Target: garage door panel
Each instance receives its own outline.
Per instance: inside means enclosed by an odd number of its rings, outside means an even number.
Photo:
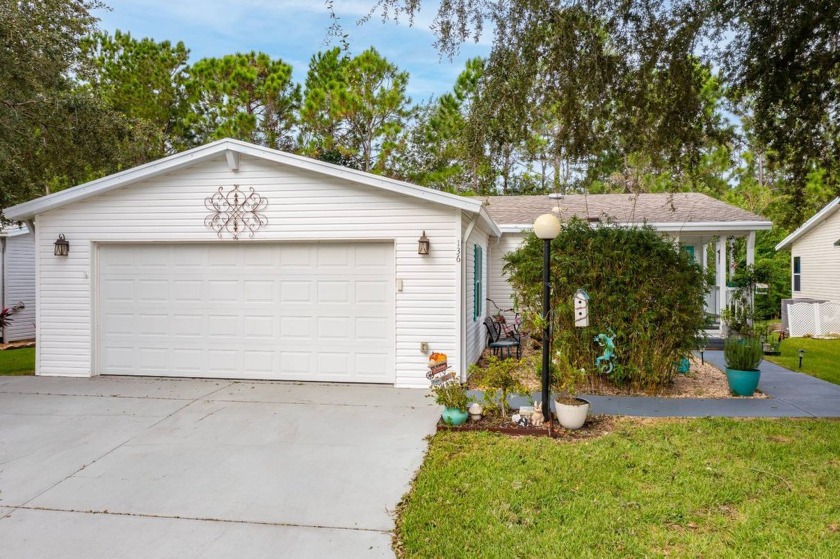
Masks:
[[[170,249],[172,257],[174,269],[180,272],[185,270],[192,271],[200,270],[206,267],[206,251],[198,250],[189,250],[189,247],[185,247],[181,250],[175,250],[175,248]]]
[[[279,351],[280,365],[280,375],[289,376],[293,378],[302,377],[311,373],[314,368],[312,361],[312,353],[300,351]]]
[[[222,376],[234,376],[238,373],[241,373],[240,356],[240,351],[233,349],[214,349],[208,351],[208,364],[206,368],[208,372],[208,376],[213,376],[213,373],[221,373]]]
[[[275,289],[279,283],[271,280],[245,280],[243,287],[244,302],[271,303],[276,300],[280,289]]]
[[[393,245],[382,243],[356,246],[337,242],[281,245],[102,245],[99,254],[99,368],[101,373],[373,382],[394,382]]]
[[[333,246],[321,246],[317,247],[317,264],[319,269],[323,270],[331,268],[340,268],[344,270],[350,269],[353,263],[353,252],[351,247],[347,247],[337,245]]]
[[[172,296],[174,301],[179,302],[190,302],[201,301],[205,297],[204,282],[195,280],[181,279],[172,279]]]
[[[284,281],[280,287],[280,301],[287,304],[304,303],[308,303],[312,301],[312,285],[311,281],[301,280],[296,281]]]
[[[311,245],[300,244],[302,245],[287,245],[282,247],[279,256],[279,264],[284,270],[297,268],[310,269],[313,265],[313,255],[317,254]]]
[[[129,279],[109,278],[101,282],[101,296],[105,302],[111,303],[114,302],[126,302],[133,303],[135,294],[134,289],[134,279]]]
[[[213,247],[212,252],[212,257],[206,260],[204,267],[213,270],[223,271],[224,269],[237,268],[241,266],[241,252],[240,247],[233,245],[222,246]],[[190,251],[192,247],[179,247],[179,251]],[[205,246],[204,251],[209,250]]]
[[[276,317],[273,315],[258,316],[254,315],[248,315],[243,318],[243,334],[249,338],[263,338],[273,340],[275,339],[275,325]]]
[[[344,316],[336,316],[334,317],[319,317],[317,320],[317,339],[325,341],[351,341],[353,338],[353,333],[350,328],[350,317]]]
[[[387,319],[376,317],[355,317],[355,337],[360,340],[371,341],[379,343],[386,344],[388,339],[391,334]]]
[[[313,319],[307,316],[285,316],[280,318],[280,338],[286,340],[292,340],[299,339],[308,340],[312,338],[314,331],[312,327]]]
[[[238,301],[240,291],[239,280],[208,280],[208,291],[207,300],[210,304],[219,303],[234,302]]]
[[[241,336],[241,326],[239,316],[235,314],[219,314],[210,312],[208,316],[206,333],[210,338],[237,339]]]

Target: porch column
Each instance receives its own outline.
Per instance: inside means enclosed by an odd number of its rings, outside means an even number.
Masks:
[[[725,337],[726,327],[723,318],[723,312],[727,305],[727,239],[724,237],[719,237],[717,244],[717,250],[718,254],[716,270],[718,292],[719,320],[720,336]]]
[[[756,231],[750,231],[747,237],[746,242],[746,264],[748,267],[754,265],[755,253]]]
[[[731,280],[735,275],[736,267],[736,240],[737,239],[733,238],[728,239],[729,247],[728,259],[729,265],[729,274],[728,276]]]
[[[704,274],[708,269],[708,243],[703,243],[701,246],[700,257],[700,261]]]
[[[750,231],[746,239],[746,264],[748,268],[754,265],[755,257],[755,251],[756,231]],[[754,301],[754,297],[755,291],[753,285],[748,295],[749,301],[750,309],[755,310]]]

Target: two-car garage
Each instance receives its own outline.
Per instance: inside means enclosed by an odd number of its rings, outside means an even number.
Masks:
[[[475,355],[465,350],[466,338],[481,324],[466,306],[467,255],[481,239],[501,234],[480,199],[455,195],[227,138],[5,209],[6,218],[25,222],[34,233],[36,252],[36,374],[54,376],[126,375],[374,383],[425,388],[429,352],[447,353],[454,370],[464,373]]]
[[[95,251],[98,268],[96,354],[100,373],[107,374],[307,380],[353,382],[394,383],[394,243],[372,242],[264,243],[240,242],[215,243],[100,244]]]

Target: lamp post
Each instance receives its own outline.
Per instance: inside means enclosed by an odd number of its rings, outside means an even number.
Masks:
[[[545,417],[550,420],[551,416],[549,391],[550,387],[550,354],[551,332],[549,319],[550,307],[550,248],[551,242],[560,233],[561,225],[557,217],[552,214],[543,214],[534,221],[534,231],[537,237],[543,240],[544,244],[543,273],[543,324],[544,322],[542,349],[542,410]]]

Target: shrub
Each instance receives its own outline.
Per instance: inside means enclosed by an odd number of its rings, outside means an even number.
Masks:
[[[485,368],[480,369],[475,365],[471,366],[470,374],[474,379],[477,385],[484,390],[484,406],[486,414],[491,415],[497,412],[506,417],[508,413],[508,395],[526,392],[527,389],[515,373],[523,362],[513,359],[503,359],[496,356],[489,356]]]
[[[552,244],[551,263],[553,350],[565,346],[572,367],[586,369],[590,383],[600,378],[595,368],[595,359],[602,351],[592,340],[599,333],[615,333],[615,366],[611,381],[628,383],[636,389],[653,390],[661,388],[673,379],[678,361],[699,346],[705,321],[704,297],[708,284],[701,269],[688,253],[679,250],[649,227],[627,228],[604,224],[593,228],[578,218],[567,223]],[[515,301],[522,313],[524,326],[534,330],[542,330],[541,310],[543,241],[531,234],[518,250],[506,256],[505,270],[514,289]],[[589,292],[589,327],[574,328],[573,295],[579,287]]]
[[[763,347],[760,339],[754,338],[743,338],[729,337],[724,344],[724,354],[726,366],[731,369],[745,371],[757,370],[763,358]]]

